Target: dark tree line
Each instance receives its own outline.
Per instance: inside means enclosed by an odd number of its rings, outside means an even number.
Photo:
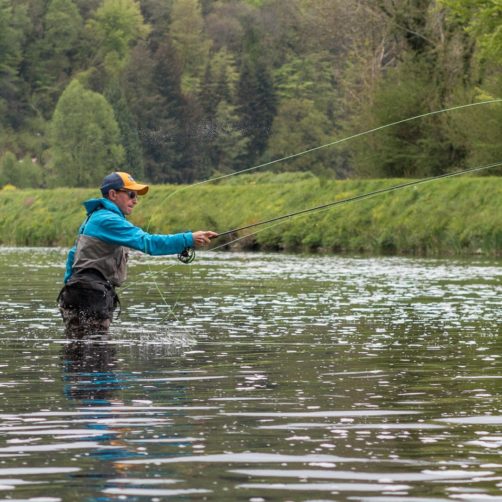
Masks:
[[[502,60],[502,7],[489,0],[221,0],[0,0],[0,183],[21,186],[93,186],[110,170],[124,169],[153,182],[189,182],[244,169],[326,144],[349,135],[433,110],[499,97],[502,86],[500,67]],[[355,140],[274,165],[274,170],[302,170],[329,177],[364,176],[371,177],[435,175],[478,163],[501,161],[502,105],[489,105],[404,123]]]

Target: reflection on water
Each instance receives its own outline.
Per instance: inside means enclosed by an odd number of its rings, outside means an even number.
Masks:
[[[122,387],[113,370],[116,364],[116,346],[105,342],[98,342],[70,341],[62,346],[62,365],[64,369],[63,378],[65,383],[64,394],[69,399],[78,399],[83,403],[91,406],[108,404],[113,398],[114,393]]]
[[[193,266],[180,265],[173,260],[133,256],[128,286],[122,292],[123,315],[113,325],[107,340],[66,341],[55,301],[64,267],[65,250],[0,249],[1,288],[0,293],[0,499],[21,500],[232,500],[389,501],[502,500],[501,306],[502,274],[499,262],[478,260],[458,261],[286,256],[282,255],[201,253]]]

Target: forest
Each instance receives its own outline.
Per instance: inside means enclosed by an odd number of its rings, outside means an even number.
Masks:
[[[94,187],[112,170],[128,171],[137,178],[154,183],[189,183],[263,165],[276,173],[299,170],[326,179],[410,177],[429,177],[502,160],[502,103],[497,102],[428,116],[399,124],[330,148],[317,147],[382,125],[448,108],[502,97],[502,2],[495,0],[0,0],[0,186],[25,188]],[[315,151],[281,162],[272,162],[311,149]],[[502,175],[499,167],[486,174]]]

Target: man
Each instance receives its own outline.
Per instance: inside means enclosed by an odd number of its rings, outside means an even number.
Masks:
[[[60,309],[69,336],[80,338],[86,335],[106,333],[111,323],[114,311],[118,304],[118,298],[114,288],[123,284],[126,278],[128,253],[127,249],[131,248],[152,255],[165,255],[182,253],[185,249],[208,244],[217,233],[210,231],[187,232],[170,235],[159,235],[151,234],[134,225],[125,218],[132,213],[138,201],[138,196],[147,194],[150,186],[138,183],[126,172],[114,172],[104,178],[101,188],[102,198],[87,200],[84,204],[88,216],[81,226],[76,242],[68,254],[64,280],[65,284],[58,297]]]

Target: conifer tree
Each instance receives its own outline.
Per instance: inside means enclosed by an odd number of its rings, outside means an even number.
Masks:
[[[238,111],[241,117],[241,126],[249,140],[247,150],[246,161],[250,164],[254,163],[266,150],[273,120],[276,113],[276,96],[270,71],[264,63],[246,58],[243,62],[240,73],[238,88],[238,99],[239,106]]]
[[[50,0],[41,21],[41,34],[27,47],[25,75],[34,91],[31,100],[32,104],[44,118],[49,119],[59,96],[69,79],[68,74],[71,73],[77,47],[82,34],[83,22],[77,7],[72,0]]]
[[[23,24],[27,23],[26,14],[22,8],[14,9],[9,0],[0,0],[0,118],[0,133],[3,128],[17,127],[23,121],[23,117],[19,115],[19,111],[16,106],[22,98],[20,95],[21,89],[21,82],[18,76],[19,71],[19,67],[22,61],[22,56],[21,47],[25,34],[23,30]],[[3,141],[0,141],[1,148]]]
[[[106,99],[111,105],[113,109],[115,118],[119,127],[120,133],[120,142],[125,151],[125,160],[123,166],[124,170],[131,172],[135,172],[135,175],[142,178],[144,176],[143,161],[143,154],[139,137],[137,124],[128,104],[122,87],[119,86],[117,82],[113,81],[108,87],[105,94]]]

